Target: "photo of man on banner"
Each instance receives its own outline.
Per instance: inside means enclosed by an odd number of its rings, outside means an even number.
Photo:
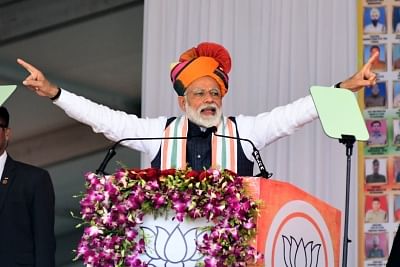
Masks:
[[[382,232],[380,233],[368,233],[367,232],[365,241],[366,257],[369,259],[382,258],[386,257],[388,249],[388,243],[387,234],[386,232]]]
[[[382,72],[386,71],[387,69],[386,48],[384,44],[379,44],[375,45],[365,45],[364,48],[364,62],[368,62],[368,61],[371,57],[373,54],[377,53],[380,55],[374,61],[371,68],[373,71]]]
[[[364,10],[364,33],[367,34],[381,34],[386,33],[386,15],[385,8],[382,6],[378,7],[365,7]]]
[[[387,159],[385,158],[374,158],[372,159],[366,159],[365,162],[365,168],[366,178],[365,180],[367,184],[386,183],[387,181],[386,177],[388,176],[386,175],[387,169],[386,170],[387,163]]]
[[[367,127],[370,137],[366,144],[369,146],[383,146],[387,144],[387,127],[386,120],[384,119],[378,119],[374,120],[368,120],[366,121]]]
[[[365,215],[365,222],[368,223],[384,223],[388,221],[387,210],[388,209],[386,196],[384,195],[368,195],[370,196],[366,196],[365,205],[366,212]]]
[[[386,106],[386,82],[378,82],[378,83],[372,86],[370,86],[366,87],[364,92],[365,98],[364,100],[366,108],[370,108],[381,107],[385,108]]]

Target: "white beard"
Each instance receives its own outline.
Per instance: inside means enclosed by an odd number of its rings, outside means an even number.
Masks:
[[[188,102],[186,100],[185,106],[186,114],[189,120],[201,127],[209,128],[214,126],[218,126],[221,121],[222,116],[222,112],[220,108],[216,107],[218,106],[214,104],[205,104],[201,106],[196,110],[189,106]],[[203,118],[201,115],[201,110],[207,108],[214,108],[216,111],[214,116],[209,116],[209,118]]]

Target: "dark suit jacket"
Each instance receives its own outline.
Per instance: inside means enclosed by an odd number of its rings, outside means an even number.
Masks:
[[[15,161],[8,154],[0,184],[0,267],[26,266],[45,267],[55,267],[55,262],[54,210],[55,200],[53,187],[50,176],[47,171],[30,165]]]
[[[400,265],[400,226],[398,229],[392,245],[391,251],[387,262],[387,267],[399,267]]]

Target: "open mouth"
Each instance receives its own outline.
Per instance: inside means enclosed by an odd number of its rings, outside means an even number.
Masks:
[[[206,108],[202,108],[200,111],[202,115],[210,116],[214,116],[216,113],[216,108],[214,107],[204,107]]]

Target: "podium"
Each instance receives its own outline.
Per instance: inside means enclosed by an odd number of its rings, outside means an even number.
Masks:
[[[245,182],[246,189],[253,200],[261,200],[261,207],[257,223],[257,235],[253,243],[254,247],[260,252],[264,254],[264,258],[252,266],[284,267],[289,266],[330,266],[335,267],[339,266],[340,246],[340,228],[341,216],[340,211],[296,187],[288,183],[257,177],[246,177]],[[195,253],[196,247],[193,241],[203,233],[203,227],[211,224],[204,219],[193,221],[185,221],[181,223],[171,220],[172,215],[154,220],[153,215],[147,215],[141,227],[149,240],[150,250],[141,258],[152,262],[156,266],[164,266],[165,261],[180,263],[184,266],[195,266],[196,261],[201,259],[201,255]]]
[[[288,183],[269,179],[269,180],[257,177],[246,178],[246,185],[253,199],[257,199],[262,200],[262,205],[257,223],[257,236],[254,242],[257,249],[265,255],[261,266],[275,267],[296,266],[339,266],[340,246],[340,233],[341,215],[340,211],[295,186]]]
[[[92,266],[107,266],[111,263],[120,266],[160,266],[195,266],[199,262],[210,261],[206,266],[213,266],[214,251],[220,251],[224,245],[226,254],[217,254],[220,260],[226,255],[228,262],[230,256],[238,251],[247,266],[289,267],[296,266],[326,266],[338,267],[341,215],[339,211],[289,183],[257,177],[238,177],[229,171],[209,170],[196,174],[192,171],[146,169],[142,170],[121,169],[114,174],[106,176],[89,173],[85,176],[87,191],[80,202],[82,219],[86,227],[77,250],[77,258],[83,258],[84,264]],[[222,201],[212,208],[217,217],[212,217],[209,221],[203,216],[196,216],[189,219],[185,216],[186,212],[196,212],[189,207],[202,207],[207,214],[210,201],[217,199],[219,194]],[[202,247],[206,249],[207,257],[200,253]],[[209,242],[215,237],[223,243]],[[153,205],[151,210],[157,214],[145,212]],[[168,197],[175,200],[171,202],[165,201]],[[248,259],[254,260],[249,264]]]

